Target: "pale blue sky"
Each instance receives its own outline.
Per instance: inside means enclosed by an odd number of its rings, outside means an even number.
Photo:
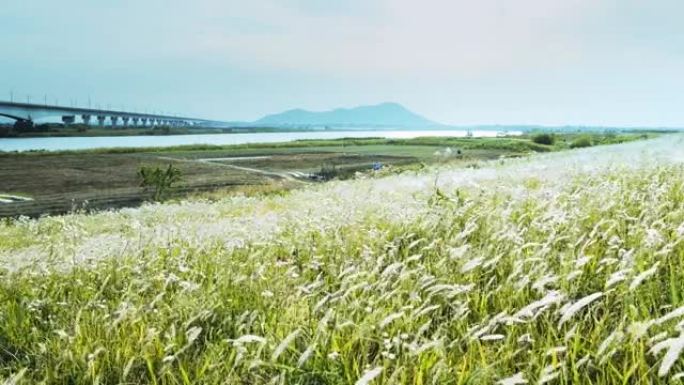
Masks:
[[[434,120],[450,124],[505,124],[667,126],[684,126],[684,0],[358,0],[336,1],[308,0],[117,0],[4,0],[0,10],[0,99],[8,99],[12,89],[15,99],[43,100],[44,95],[67,104],[75,98],[84,105],[89,95],[94,104],[170,112],[222,120],[253,120],[265,114],[292,108],[323,109],[395,101]]]

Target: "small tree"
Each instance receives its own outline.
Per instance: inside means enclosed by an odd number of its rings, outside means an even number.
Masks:
[[[535,143],[545,145],[553,145],[555,142],[555,137],[553,134],[545,133],[540,133],[538,134],[537,134],[532,137],[532,141]]]
[[[164,169],[156,167],[141,166],[138,171],[138,175],[141,181],[140,186],[144,188],[146,191],[153,190],[153,199],[156,201],[161,201],[165,196],[167,191],[176,183],[180,182],[183,173],[176,167],[170,164]]]

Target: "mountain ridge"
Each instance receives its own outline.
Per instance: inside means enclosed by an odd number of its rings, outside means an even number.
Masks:
[[[405,127],[428,126],[438,126],[439,124],[409,110],[400,104],[391,102],[385,102],[380,104],[370,105],[365,105],[349,108],[340,108],[324,111],[312,111],[299,108],[287,110],[280,113],[267,115],[251,123],[258,125],[293,126],[360,126],[364,125],[373,126],[400,126]]]

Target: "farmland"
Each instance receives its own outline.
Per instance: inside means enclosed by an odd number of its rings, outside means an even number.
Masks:
[[[680,326],[684,316],[684,137],[668,136],[651,140],[484,162],[475,167],[438,163],[417,171],[311,185],[282,194],[259,196],[227,195],[217,200],[192,199],[107,212],[4,221],[0,226],[0,374],[15,383],[294,384],[611,384],[667,382],[683,377],[684,367],[679,357],[684,344]]]
[[[57,214],[75,210],[103,209],[136,206],[149,199],[149,194],[141,189],[136,171],[142,166],[164,167],[171,164],[183,173],[182,181],[173,192],[173,197],[180,198],[209,192],[236,193],[270,191],[283,191],[304,186],[312,182],[311,177],[325,171],[329,177],[340,179],[352,178],[358,172],[366,173],[377,163],[399,170],[408,167],[439,163],[452,163],[464,166],[480,161],[505,157],[525,156],[531,153],[565,150],[577,139],[575,134],[563,134],[554,145],[542,145],[532,142],[531,137],[513,138],[424,138],[393,140],[377,139],[312,140],[283,143],[218,146],[201,145],[171,148],[123,149],[105,149],[86,151],[0,153],[0,196],[21,196],[31,200],[0,204],[0,216]],[[595,134],[590,137],[596,145],[640,139],[656,135],[651,133],[613,135]]]

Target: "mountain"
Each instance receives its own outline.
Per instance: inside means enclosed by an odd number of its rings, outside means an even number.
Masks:
[[[301,109],[295,109],[276,114],[268,115],[254,122],[253,125],[270,126],[390,126],[414,127],[419,126],[424,127],[437,126],[440,125],[410,111],[398,103],[383,103],[378,105],[362,106],[348,109],[342,108],[320,112],[309,111]]]

